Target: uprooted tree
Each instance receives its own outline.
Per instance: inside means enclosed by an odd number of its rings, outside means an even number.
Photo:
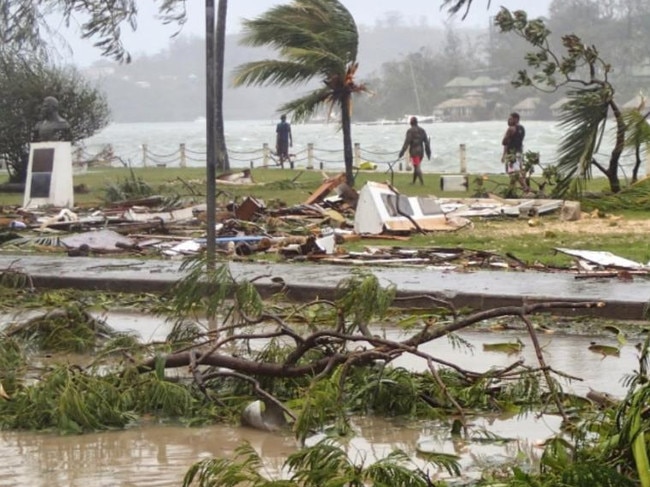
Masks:
[[[469,414],[511,410],[537,410],[562,415],[568,436],[574,434],[580,455],[567,459],[566,450],[575,448],[564,439],[548,453],[563,458],[564,468],[555,462],[552,469],[559,476],[565,469],[584,467],[587,458],[600,458],[599,470],[612,474],[625,467],[625,477],[636,478],[643,456],[633,449],[639,431],[650,431],[650,421],[639,416],[643,397],[649,393],[643,368],[631,382],[629,401],[615,406],[603,417],[598,410],[561,392],[559,381],[565,377],[546,363],[532,323],[532,315],[554,309],[599,307],[599,303],[550,302],[464,313],[442,298],[425,295],[418,297],[419,308],[395,313],[394,305],[408,305],[393,287],[382,288],[375,276],[360,274],[341,282],[336,299],[294,304],[281,300],[283,281],[262,275],[278,285],[277,299],[263,300],[255,287],[255,280],[235,282],[226,265],[212,268],[202,258],[185,263],[184,276],[167,296],[160,298],[159,312],[168,316],[173,328],[164,341],[142,343],[132,335],[111,331],[86,312],[83,304],[51,295],[45,300],[57,309],[4,329],[0,339],[0,380],[10,400],[0,399],[0,428],[80,432],[125,427],[149,415],[173,418],[191,425],[246,419],[250,424],[269,429],[290,425],[300,440],[326,428],[337,435],[351,434],[350,416],[368,414],[413,417],[459,418],[460,433],[470,438]],[[457,346],[469,346],[456,332],[499,316],[518,318],[528,332],[540,362],[533,367],[516,360],[508,367],[482,372],[467,370],[423,350],[424,345],[438,339],[452,339]],[[29,277],[14,269],[5,269],[0,275],[4,297],[14,303],[34,298]],[[30,356],[43,350],[85,353],[92,357],[87,363],[40,366],[35,381]],[[404,354],[422,359],[424,372],[415,372],[391,365]],[[579,425],[598,420],[601,435],[594,445]],[[448,457],[433,455],[430,460],[454,473],[453,462]],[[403,339],[385,333],[382,323],[405,334]],[[626,436],[618,435],[621,421],[627,421]],[[209,319],[219,324],[215,330],[202,325]],[[584,417],[574,416],[579,403]],[[630,453],[629,457],[620,454],[622,448]],[[256,411],[249,406],[263,403]],[[505,343],[505,348],[521,344]]]

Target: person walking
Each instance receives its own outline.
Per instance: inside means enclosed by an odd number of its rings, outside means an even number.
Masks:
[[[413,167],[413,179],[411,184],[415,184],[417,179],[424,186],[422,171],[420,166],[425,153],[429,161],[431,154],[430,142],[425,130],[418,125],[417,117],[414,116],[410,118],[410,128],[407,130],[404,143],[399,153],[399,158],[402,158],[408,148],[409,154]]]
[[[289,147],[292,147],[292,139],[291,126],[286,120],[286,115],[282,114],[280,118],[280,123],[277,124],[276,129],[276,152],[278,156],[281,167],[284,168],[284,161],[287,160],[291,163],[289,152]],[[293,169],[293,164],[290,165]]]

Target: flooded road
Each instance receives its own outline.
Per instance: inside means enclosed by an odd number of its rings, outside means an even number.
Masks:
[[[40,487],[179,486],[189,465],[204,458],[228,455],[243,441],[249,441],[258,453],[265,458],[270,473],[276,472],[288,454],[296,450],[297,444],[290,432],[270,433],[244,428],[220,425],[198,428],[164,425],[149,425],[124,431],[106,432],[76,436],[63,436],[22,432],[0,432],[0,455],[3,459],[3,467],[0,471],[0,486],[27,486]],[[361,418],[353,421],[357,434],[348,444],[351,453],[358,452],[358,457],[381,457],[397,447],[415,456],[417,448],[461,455],[465,475],[471,475],[481,469],[479,463],[499,464],[523,451],[533,457],[542,453],[538,444],[559,428],[559,418],[546,416],[538,417],[523,417],[474,418],[472,431],[488,430],[492,433],[514,440],[501,445],[478,442],[469,443],[454,441],[434,422],[407,423],[374,418]],[[594,337],[557,334],[540,334],[539,339],[549,366],[584,380],[563,385],[566,391],[584,395],[591,388],[618,396],[625,392],[620,380],[637,366],[637,351],[631,342],[621,348],[620,357],[605,357],[587,350]],[[537,363],[535,352],[526,333],[519,330],[495,333],[469,330],[458,334],[472,346],[471,350],[456,347],[446,338],[424,345],[422,350],[466,369],[481,372],[493,367],[507,366],[520,359],[533,368]],[[134,330],[145,340],[162,340],[167,334],[170,327],[159,318],[143,315],[120,313],[111,313],[105,317],[109,325],[121,331]],[[513,355],[483,351],[483,344],[513,341],[517,337],[526,345],[521,352]],[[426,364],[419,359],[403,356],[392,364],[419,371],[426,369]],[[381,333],[390,339],[402,338],[400,331],[392,329]],[[599,337],[598,342],[614,345],[616,340]]]
[[[268,475],[276,475],[287,455],[298,448],[290,433],[267,433],[251,429],[217,425],[199,428],[189,428],[174,426],[148,426],[130,430],[87,434],[78,436],[64,436],[18,432],[0,432],[0,454],[3,464],[0,474],[0,486],[59,487],[145,487],[180,486],[185,472],[190,465],[204,458],[230,455],[241,442],[248,441],[266,461]],[[463,455],[463,475],[478,473],[478,468],[467,454],[470,448],[474,458],[480,457],[494,464],[501,463],[521,451],[534,455],[542,452],[534,446],[559,426],[559,420],[552,418],[518,420],[513,418],[477,420],[475,427],[485,426],[493,433],[512,438],[514,431],[526,431],[515,441],[501,446],[485,443],[453,442],[430,424],[405,424],[378,419],[360,419],[355,422],[357,436],[349,441],[347,447],[353,459],[365,458],[368,462],[384,456],[397,447],[414,456],[418,446],[435,451]]]

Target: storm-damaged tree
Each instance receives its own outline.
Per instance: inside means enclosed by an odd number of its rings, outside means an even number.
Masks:
[[[625,143],[625,147],[634,151],[635,161],[633,168],[631,182],[634,183],[638,181],[638,175],[642,162],[642,153],[650,154],[650,125],[647,120],[650,114],[646,105],[646,100],[643,96],[638,106],[624,110],[624,119],[627,129]]]
[[[291,3],[275,6],[257,18],[243,21],[242,43],[251,46],[271,46],[277,53],[277,58],[246,63],[237,67],[234,82],[235,86],[250,85],[300,86],[318,78],[321,86],[296,99],[281,105],[277,111],[290,113],[293,121],[300,122],[308,119],[325,105],[330,113],[334,110],[340,110],[346,179],[347,185],[354,186],[351,122],[352,98],[355,93],[366,91],[365,85],[357,83],[355,79],[358,67],[357,57],[359,40],[357,26],[350,12],[338,0],[293,0]]]
[[[263,300],[252,281],[234,281],[227,265],[207,270],[202,258],[184,263],[183,277],[166,296],[157,296],[156,302],[174,325],[165,340],[142,344],[136,337],[113,331],[84,310],[83,305],[60,292],[48,292],[43,300],[56,309],[6,327],[0,335],[0,380],[10,400],[0,399],[0,428],[44,430],[79,433],[127,427],[145,415],[185,421],[195,425],[249,418],[267,429],[290,427],[301,443],[317,434],[345,437],[353,434],[352,417],[366,415],[437,419],[463,441],[487,441],[469,422],[470,415],[515,411],[540,411],[561,416],[568,433],[590,433],[579,441],[572,456],[555,447],[573,448],[564,435],[549,451],[542,478],[553,472],[552,482],[532,482],[518,485],[590,485],[559,481],[567,472],[593,481],[600,474],[619,481],[591,485],[629,485],[644,472],[644,454],[639,443],[650,428],[650,421],[640,415],[650,389],[643,366],[639,371],[628,401],[601,412],[590,407],[588,401],[561,392],[558,381],[565,376],[547,364],[532,321],[532,314],[565,308],[599,310],[600,303],[546,302],[479,311],[456,310],[452,303],[434,295],[397,297],[395,286],[382,287],[374,275],[355,274],[340,283],[335,295],[296,305],[281,299],[285,288],[281,279],[263,276],[279,290],[272,304]],[[190,474],[199,485],[286,485],[306,486],[327,485],[326,478],[347,478],[347,485],[397,485],[384,479],[394,465],[355,465],[342,449],[324,444],[317,448],[304,448],[291,460],[295,483],[265,484],[259,457],[207,461],[193,467]],[[425,347],[436,340],[451,340],[455,347],[472,348],[457,332],[491,318],[509,317],[523,325],[537,354],[538,365],[524,364],[517,355],[508,366],[481,371],[466,370],[436,354],[437,347]],[[28,276],[19,269],[0,271],[0,304],[18,306],[21,299],[32,303],[38,293]],[[41,366],[37,381],[29,362],[63,351],[91,355],[74,364]],[[420,455],[455,476],[457,457],[424,450]],[[419,372],[400,367],[394,361],[407,356],[422,362],[424,370]],[[491,344],[505,353],[521,351],[522,341]],[[381,327],[394,313],[397,305],[418,307],[404,312],[390,327]],[[414,472],[412,485],[432,485],[431,475]],[[581,428],[580,421],[587,418],[600,425],[597,429]],[[216,319],[218,330],[205,331],[209,317]],[[255,398],[265,405],[246,415]],[[590,457],[599,468],[583,468]],[[621,424],[614,415],[620,409]],[[92,302],[84,295],[85,306]]]
[[[551,33],[542,19],[529,20],[525,11],[511,12],[503,7],[494,19],[502,33],[513,33],[529,42],[536,49],[526,55],[526,62],[533,71],[521,70],[513,84],[518,87],[531,86],[547,92],[553,92],[562,89],[568,90],[568,101],[563,104],[560,119],[563,135],[560,143],[557,167],[561,178],[555,189],[556,196],[579,193],[595,167],[607,177],[611,192],[618,192],[621,188],[619,177],[619,159],[624,149],[627,126],[621,109],[615,100],[615,90],[609,78],[613,66],[601,58],[596,47],[585,43],[582,39],[572,33],[561,37],[563,51],[559,52],[551,46]],[[607,165],[602,164],[594,158],[601,144],[610,114],[615,122],[615,142]]]
[[[61,113],[69,122],[73,143],[88,137],[107,125],[109,120],[109,109],[104,95],[87,81],[74,67],[58,67],[49,63],[40,56],[22,55],[7,49],[0,49],[0,159],[6,164],[11,182],[23,183],[26,179],[29,144],[34,127],[41,117],[41,106],[45,96],[53,96],[58,99]]]

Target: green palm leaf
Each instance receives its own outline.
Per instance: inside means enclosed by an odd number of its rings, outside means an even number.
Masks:
[[[563,105],[560,120],[560,126],[565,132],[558,150],[558,168],[561,178],[556,190],[557,195],[563,195],[572,190],[577,193],[581,192],[584,181],[590,178],[593,158],[599,147],[607,118],[609,95],[601,86],[580,89],[569,93],[569,101]]]
[[[309,66],[294,62],[277,60],[263,60],[242,64],[235,69],[235,77],[233,82],[235,86],[246,85],[253,86],[276,85],[282,86],[293,85],[307,82],[314,76],[313,69]]]
[[[299,122],[310,119],[314,115],[317,113],[324,103],[329,103],[330,110],[334,106],[335,102],[329,89],[325,88],[307,93],[305,96],[290,101],[284,104],[279,109],[284,112],[289,112],[293,114],[293,120]]]

